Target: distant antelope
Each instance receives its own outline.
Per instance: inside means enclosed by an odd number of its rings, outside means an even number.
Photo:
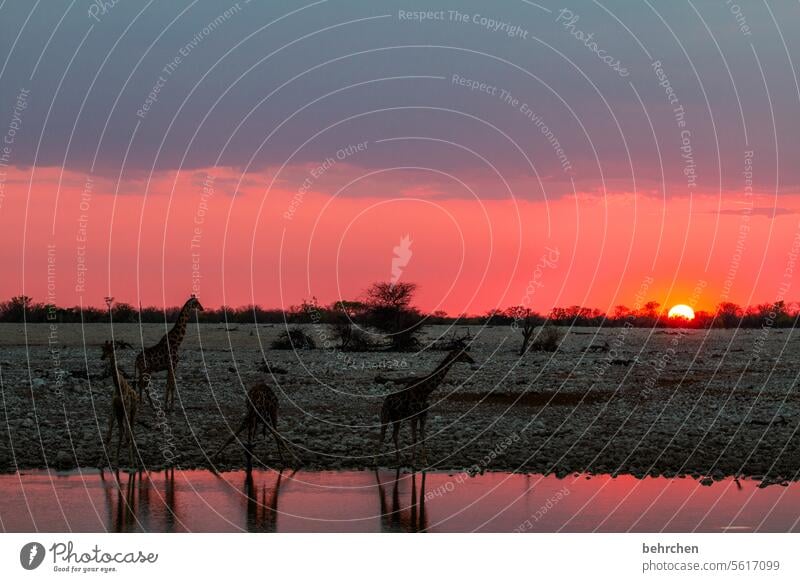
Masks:
[[[149,384],[153,373],[167,370],[167,383],[164,398],[164,408],[168,410],[174,405],[174,397],[176,386],[176,380],[175,376],[178,360],[180,346],[185,336],[188,321],[191,314],[194,310],[203,311],[203,307],[193,294],[182,308],[176,322],[170,331],[155,345],[144,349],[136,358],[135,366],[139,396],[141,398],[144,387]],[[153,405],[148,385],[147,395],[148,401]]]
[[[121,444],[124,439],[127,443],[129,451],[129,458],[131,466],[135,466],[134,457],[135,442],[133,428],[139,399],[135,391],[129,384],[118,368],[115,353],[116,348],[126,344],[107,341],[102,345],[101,359],[109,361],[109,368],[114,386],[114,394],[108,424],[107,434],[105,440],[105,450],[108,451],[115,421],[118,428],[118,435],[116,455],[116,464],[119,468],[119,457]]]
[[[399,432],[402,422],[406,420],[410,421],[412,438],[412,462],[416,462],[417,434],[417,425],[419,425],[423,463],[427,463],[427,454],[425,442],[425,427],[429,405],[428,400],[433,391],[441,384],[451,367],[458,362],[476,364],[463,347],[449,352],[438,366],[429,374],[420,378],[412,377],[391,380],[396,383],[406,384],[406,388],[386,396],[382,407],[380,420],[381,424],[378,447],[375,457],[376,465],[385,437],[387,427],[392,424],[392,436],[395,446],[396,463],[400,464],[399,439]],[[376,381],[387,381],[379,376]]]

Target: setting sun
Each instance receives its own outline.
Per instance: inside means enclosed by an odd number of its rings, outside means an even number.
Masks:
[[[668,314],[669,318],[684,318],[688,320],[694,319],[695,315],[693,309],[687,305],[683,304],[679,304],[674,306],[669,310]]]

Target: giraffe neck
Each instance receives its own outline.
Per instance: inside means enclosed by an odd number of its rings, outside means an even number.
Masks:
[[[168,334],[168,340],[171,345],[180,345],[185,335],[188,321],[190,314],[190,310],[188,302],[182,307],[177,320],[173,327]]]
[[[121,392],[120,372],[117,365],[115,354],[112,354],[110,357],[109,362],[113,384],[115,389],[115,393],[120,394]]]
[[[426,397],[429,395],[440,385],[455,362],[448,355],[427,378],[420,386],[420,390]]]

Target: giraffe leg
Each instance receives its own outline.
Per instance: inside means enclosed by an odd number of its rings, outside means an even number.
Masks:
[[[395,421],[392,425],[393,432],[392,433],[392,437],[395,447],[395,456],[397,465],[399,470],[400,462],[399,439],[400,421]]]
[[[275,429],[274,426],[270,427],[265,423],[263,430],[264,441],[268,443],[267,432],[268,427],[274,438],[277,448],[278,453],[282,467],[286,465],[286,460],[283,453],[283,449],[285,445],[282,440],[278,433]]]
[[[377,468],[378,463],[378,459],[381,453],[388,425],[389,424],[382,421],[380,428],[380,433],[376,450],[375,454],[373,458],[373,463]]]
[[[248,424],[248,433],[247,442],[245,446],[246,458],[246,468],[247,472],[252,472],[252,451],[255,429],[254,423]]]
[[[119,421],[118,424],[118,434],[116,454],[116,464],[117,470],[119,467],[119,461],[120,451],[123,435],[124,430],[123,421]]]
[[[141,401],[142,391],[144,387],[144,391],[147,397],[148,402],[153,410],[156,410],[152,398],[152,387],[151,376],[149,372],[142,372],[142,375],[140,379],[139,392],[139,396]]]
[[[293,451],[288,445],[286,441],[281,434],[274,430],[273,435],[280,441],[284,449],[289,455],[296,465],[297,466],[302,466],[302,461]]]
[[[114,423],[114,416],[113,411],[109,416],[108,428],[104,442],[104,448],[103,453],[101,456],[100,463],[101,467],[105,465],[104,462],[103,456],[108,455],[108,451],[110,446],[110,440],[111,440]]]
[[[277,427],[278,414],[276,408],[269,412],[269,423],[265,425],[267,430],[271,432],[276,442],[279,449],[279,455],[283,464],[285,461],[281,448],[298,464],[301,464],[300,460],[296,454],[291,450],[282,435],[278,432]]]
[[[129,461],[130,467],[133,468],[136,466],[134,456],[134,445],[133,441],[132,432],[129,430],[126,435],[127,445],[128,443]]]
[[[134,377],[134,386],[138,393],[140,401],[142,400],[142,396],[144,384],[144,378],[145,374],[141,364],[138,360],[135,362]]]
[[[170,411],[174,403],[176,385],[175,372],[173,367],[169,367],[167,371],[168,375],[167,380],[167,385],[165,397],[165,408]]]
[[[144,377],[145,375],[143,370],[142,370],[137,361],[135,369],[135,384],[138,390],[139,399],[141,400],[143,391],[144,381]]]
[[[418,420],[417,417],[413,417],[410,419],[411,429],[411,436],[412,442],[411,446],[412,456],[412,465],[411,463],[412,474],[416,463],[417,437],[417,424]]]
[[[428,465],[426,442],[425,429],[427,417],[427,412],[423,412],[419,418],[420,435],[421,447],[421,461],[424,465]]]
[[[220,447],[210,458],[211,461],[214,461],[222,452],[247,426],[247,419],[246,417],[239,427]]]
[[[134,431],[133,427],[134,423],[134,418],[128,416],[127,421],[127,438],[128,442],[130,463],[132,468],[138,468],[138,449],[135,442],[134,437]]]
[[[151,408],[155,410],[152,398],[152,390],[151,375],[149,371],[143,368],[137,367],[136,372],[138,378],[136,382],[137,389],[138,387],[139,400],[142,401],[142,392],[146,395]]]

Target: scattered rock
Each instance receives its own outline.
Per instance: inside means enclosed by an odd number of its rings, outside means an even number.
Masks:
[[[795,418],[800,418],[800,402],[787,397],[796,367],[782,357],[769,382],[757,373],[739,382],[744,361],[726,351],[728,342],[750,353],[753,339],[721,330],[682,338],[672,362],[660,370],[646,400],[641,393],[650,368],[625,369],[636,361],[657,362],[673,338],[663,334],[651,336],[648,330],[630,330],[623,346],[616,342],[620,329],[587,330],[566,336],[563,349],[555,355],[526,355],[527,370],[509,374],[520,358],[504,350],[492,355],[508,328],[483,330],[470,351],[481,364],[480,379],[464,383],[471,374],[466,366],[453,368],[442,393],[457,393],[460,398],[432,398],[427,432],[429,461],[445,470],[471,465],[497,447],[510,434],[519,438],[496,455],[491,469],[542,472],[557,466],[557,475],[589,467],[596,473],[675,476],[678,471],[694,474],[706,484],[736,473],[776,476],[763,484],[784,484],[782,477],[800,474],[800,434],[794,435]],[[19,462],[21,468],[42,468],[41,452],[70,448],[64,413],[65,404],[78,457],[47,458],[51,465],[69,468],[99,459],[112,395],[110,380],[88,386],[86,378],[103,370],[94,348],[109,330],[100,324],[71,332],[66,324],[61,329],[63,367],[75,381],[65,387],[64,398],[53,397],[53,371],[47,364],[47,342],[4,349],[3,392],[11,441],[0,439],[0,459]],[[442,356],[431,351],[408,356],[407,370],[343,370],[328,350],[266,352],[281,405],[278,429],[295,443],[303,460],[320,469],[365,467],[363,460],[374,453],[382,395],[401,389],[396,382],[376,386],[374,375],[382,371],[388,376],[420,376],[432,368]],[[179,407],[162,422],[144,400],[134,429],[146,467],[164,464],[162,449],[168,442],[184,466],[207,466],[206,452],[217,447],[239,424],[246,399],[232,362],[246,381],[263,376],[261,346],[266,346],[285,326],[259,327],[260,343],[246,333],[256,328],[242,324],[237,335],[215,326],[202,326],[204,354],[200,355],[196,334],[188,335],[178,370]],[[241,447],[232,443],[225,454],[232,468],[242,467]],[[121,324],[115,333],[138,344],[139,326]],[[258,436],[257,449],[266,459],[274,455],[274,441]],[[375,352],[358,355],[366,364],[380,362],[397,354]],[[559,394],[535,406],[523,405],[518,397]],[[612,362],[603,353],[586,357],[580,350],[591,340],[590,352],[614,349]],[[159,404],[166,378],[163,372],[153,378]],[[125,353],[122,370],[132,375],[134,353]],[[507,398],[493,403],[469,395],[504,394]],[[405,424],[399,436],[407,456],[410,431]],[[151,326],[145,341],[163,335],[163,326]],[[91,348],[87,375],[82,334]],[[41,369],[28,371],[27,357]],[[615,397],[589,398],[598,391]],[[33,416],[31,373],[37,416]],[[687,376],[685,363],[691,362],[694,373]],[[613,363],[599,376],[597,366]],[[392,451],[389,437],[383,451]],[[704,357],[694,359],[700,348]]]

